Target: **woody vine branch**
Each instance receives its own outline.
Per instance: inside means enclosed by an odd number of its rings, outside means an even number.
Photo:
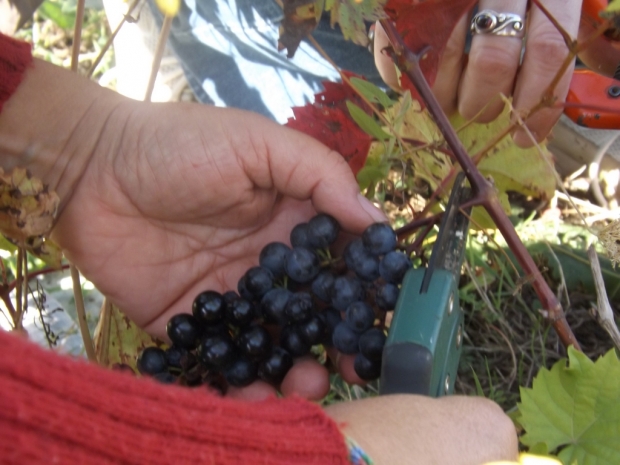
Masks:
[[[429,112],[433,117],[448,146],[452,149],[455,158],[471,184],[474,196],[468,204],[474,206],[481,206],[487,211],[527,276],[531,277],[533,286],[545,310],[545,317],[551,324],[565,347],[572,345],[579,350],[579,344],[566,319],[565,314],[559,301],[545,280],[503,209],[493,186],[480,172],[458,137],[448,118],[433,94],[420,66],[420,61],[426,50],[415,53],[406,47],[402,38],[390,20],[382,20],[381,24],[385,30],[392,47],[388,52],[402,73],[407,75],[418,91]]]

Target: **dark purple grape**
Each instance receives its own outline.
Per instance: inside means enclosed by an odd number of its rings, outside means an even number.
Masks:
[[[383,350],[387,338],[384,332],[379,328],[373,327],[366,331],[360,336],[359,345],[359,349],[360,353],[370,360],[378,360],[382,358]]]
[[[174,384],[178,381],[178,377],[168,372],[161,372],[153,375],[152,378],[162,384]]]
[[[145,375],[153,375],[167,371],[167,364],[165,354],[163,350],[157,347],[146,347],[139,355],[137,361],[137,368],[139,372]]]
[[[308,235],[308,223],[300,223],[293,228],[290,235],[290,240],[292,247],[302,247],[310,249],[312,248]]]
[[[312,346],[318,344],[319,344],[323,341],[326,329],[325,323],[319,314],[315,314],[305,321],[299,324],[301,335],[306,342]]]
[[[340,230],[340,224],[330,215],[321,213],[313,217],[308,223],[307,233],[308,239],[312,247],[316,249],[327,249],[336,239]]]
[[[225,292],[222,296],[225,306],[234,300],[238,299],[240,296],[238,293],[232,290],[230,290]]]
[[[374,380],[380,377],[381,373],[381,360],[370,360],[360,353],[355,357],[354,364],[354,368],[357,375],[362,379],[368,381]]]
[[[197,354],[201,362],[210,369],[222,369],[234,361],[236,354],[235,345],[229,336],[216,335],[214,336],[204,337],[199,344]]]
[[[398,299],[400,291],[397,285],[390,283],[382,283],[378,288],[375,297],[375,302],[378,307],[383,310],[387,311],[395,309]]]
[[[287,256],[285,267],[286,273],[290,278],[299,283],[308,283],[316,277],[320,271],[320,263],[318,255],[312,250],[302,247],[294,247]]]
[[[244,276],[245,289],[253,298],[249,300],[259,300],[267,292],[273,288],[273,274],[267,269],[259,266],[255,266],[247,270]]]
[[[300,357],[306,355],[310,352],[311,346],[304,339],[298,325],[287,325],[282,330],[280,336],[280,345],[294,357]]]
[[[202,329],[202,333],[203,337],[216,335],[229,336],[230,332],[229,327],[224,323],[219,323],[212,325],[204,325]]]
[[[260,307],[261,313],[265,321],[273,323],[283,324],[287,321],[287,317],[285,313],[285,309],[286,305],[293,294],[290,290],[283,288],[274,288],[265,294],[261,300]]]
[[[249,290],[247,287],[247,276],[244,274],[239,280],[237,284],[237,290],[241,298],[251,301],[254,300],[254,296]]]
[[[264,268],[270,270],[276,280],[280,278],[285,274],[285,263],[287,254],[291,250],[289,246],[281,242],[273,242],[266,245],[261,251],[259,257],[259,265]]]
[[[173,345],[167,349],[165,351],[166,362],[169,368],[180,370],[187,370],[194,366],[197,361],[195,355],[191,352],[186,349],[179,347]]]
[[[258,375],[258,368],[256,363],[245,358],[239,358],[231,364],[224,372],[224,376],[229,385],[236,387],[243,387],[247,386],[256,380]]]
[[[224,299],[222,295],[216,291],[208,290],[198,295],[194,300],[192,306],[192,313],[199,321],[211,324],[222,321],[224,314]]]
[[[285,376],[293,365],[293,357],[284,349],[280,347],[274,347],[271,355],[260,363],[258,372],[258,376],[265,381],[272,384],[277,385],[281,383]]]
[[[332,305],[338,310],[345,311],[350,304],[356,301],[360,301],[364,300],[364,290],[361,282],[357,277],[344,275],[345,276],[340,276],[335,279],[331,299]]]
[[[201,334],[200,322],[193,315],[181,313],[173,316],[168,322],[166,328],[167,335],[173,343],[176,346],[190,350],[195,349],[198,344]]]
[[[367,303],[363,301],[358,301],[353,303],[347,308],[344,321],[351,329],[359,333],[361,333],[367,330],[373,326],[375,318],[374,312],[371,306]]]
[[[228,323],[241,327],[250,324],[254,319],[256,315],[253,303],[243,298],[237,298],[226,305],[225,310],[225,317]]]
[[[332,307],[329,307],[317,314],[323,320],[325,328],[324,337],[322,343],[327,346],[333,346],[332,336],[336,326],[342,322],[341,312],[337,310]]]
[[[269,332],[263,327],[259,325],[254,325],[241,330],[237,337],[237,344],[241,353],[252,360],[260,360],[266,357],[272,349],[272,341]]]
[[[412,268],[412,263],[408,256],[404,253],[400,251],[393,251],[386,254],[382,259],[380,263],[379,269],[381,277],[386,281],[395,284],[400,284],[402,281],[407,271]]]
[[[324,302],[330,302],[331,298],[331,294],[336,276],[330,271],[321,271],[313,281],[312,280],[311,289],[312,293],[320,300]]]
[[[382,255],[394,250],[395,250],[398,241],[396,233],[390,225],[386,223],[372,223],[362,234],[362,240],[364,245],[369,252],[375,255]]]
[[[359,352],[358,346],[359,342],[360,334],[352,330],[345,322],[341,322],[335,327],[332,337],[334,347],[339,351],[345,354],[355,354]]]
[[[345,248],[343,255],[347,266],[350,270],[354,271],[359,278],[368,282],[376,280],[379,276],[379,260],[378,256],[371,254],[365,247],[361,239],[358,238],[349,242]]]
[[[285,314],[288,319],[295,322],[301,322],[307,320],[312,314],[314,307],[312,296],[306,292],[297,292],[292,294],[287,303],[285,309]]]

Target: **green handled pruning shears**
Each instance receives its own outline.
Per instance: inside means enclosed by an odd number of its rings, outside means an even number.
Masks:
[[[442,218],[437,238],[433,247],[428,267],[409,270],[404,279],[383,352],[380,394],[409,393],[421,394],[437,397],[452,393],[462,349],[463,329],[463,312],[460,307],[458,285],[469,224],[469,210],[464,215],[459,207],[470,195],[470,189],[463,184],[465,176],[461,171],[457,177],[445,212]]]

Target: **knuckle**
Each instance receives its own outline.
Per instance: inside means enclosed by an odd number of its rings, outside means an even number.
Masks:
[[[472,409],[477,412],[477,416],[481,427],[488,428],[487,434],[494,437],[494,443],[504,450],[512,450],[516,451],[518,446],[517,434],[515,426],[513,422],[504,412],[499,405],[492,401],[484,398],[475,398],[475,407]]]
[[[525,59],[531,61],[539,72],[545,72],[556,73],[568,55],[568,49],[562,37],[555,31],[543,32],[532,35],[532,39],[527,44],[525,54]]]
[[[472,50],[469,57],[469,64],[475,72],[477,78],[485,82],[491,82],[512,80],[516,71],[517,63],[515,59],[510,51],[497,45],[490,45]]]
[[[451,60],[460,60],[462,57],[464,52],[463,45],[460,40],[455,40],[454,38],[450,38],[447,42],[443,52],[442,61]]]

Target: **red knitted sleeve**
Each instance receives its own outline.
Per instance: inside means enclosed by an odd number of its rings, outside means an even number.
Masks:
[[[16,89],[21,81],[26,68],[32,63],[31,44],[13,39],[0,33],[0,112],[5,103]]]
[[[82,463],[95,464],[112,463],[135,464],[271,464],[292,465],[307,464],[324,465],[349,463],[344,439],[336,424],[316,405],[298,398],[272,399],[253,403],[219,397],[201,388],[189,388],[159,384],[149,379],[139,379],[130,374],[109,370],[48,351],[18,337],[0,330],[0,455],[2,463]]]

